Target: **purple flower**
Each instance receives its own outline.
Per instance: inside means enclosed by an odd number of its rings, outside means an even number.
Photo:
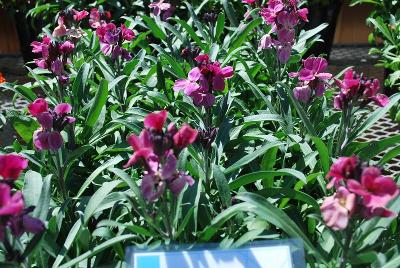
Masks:
[[[157,1],[153,2],[148,6],[153,9],[153,14],[156,16],[161,16],[162,14],[162,19],[165,20],[172,16],[175,10],[175,7],[171,4],[162,0],[158,1],[157,3]]]
[[[54,111],[48,108],[48,103],[43,99],[38,99],[28,106],[28,108],[32,116],[36,117],[36,118],[41,126],[41,128],[35,131],[33,135],[33,140],[35,147],[39,150],[57,150],[62,147],[64,141],[60,133],[67,125],[75,122],[75,118],[68,115],[71,113],[72,109],[71,105],[66,103],[61,103],[55,107]]]
[[[299,86],[294,89],[294,94],[295,98],[303,103],[307,104],[309,101],[311,97],[312,91],[310,87],[306,85],[302,85],[304,86]]]
[[[152,113],[146,116],[144,122],[145,128],[141,133],[139,137],[135,135],[131,135],[128,140],[135,152],[124,167],[129,167],[139,162],[144,167],[145,171],[142,180],[141,188],[143,196],[150,202],[154,202],[162,196],[167,188],[175,195],[178,195],[183,189],[186,184],[193,185],[193,179],[189,176],[177,170],[177,159],[181,150],[193,143],[197,137],[197,131],[185,124],[179,131],[172,122],[165,132],[164,127],[167,117],[167,111],[164,110],[158,113]]]
[[[184,91],[184,93],[192,98],[194,104],[197,106],[211,107],[215,102],[215,97],[212,93],[212,91],[222,91],[225,87],[225,80],[233,77],[234,73],[233,67],[229,66],[222,68],[221,67],[219,62],[211,62],[207,54],[203,54],[195,58],[199,66],[194,68],[188,73],[188,79],[180,79],[175,82],[174,89],[176,91]]]
[[[280,12],[284,9],[284,5],[282,1],[280,0],[271,0],[268,2],[268,6],[267,8],[263,8],[260,12],[261,15],[266,22],[266,23],[271,25],[275,23],[277,17],[279,12]]]

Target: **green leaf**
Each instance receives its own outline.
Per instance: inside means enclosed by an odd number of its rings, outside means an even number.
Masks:
[[[379,165],[383,165],[385,164],[394,158],[400,155],[400,145],[396,147],[387,152],[381,159],[379,162]]]
[[[28,170],[25,175],[23,192],[24,196],[24,202],[26,207],[35,206],[38,204],[39,199],[42,189],[43,180],[41,175],[38,173],[34,171]]]
[[[230,207],[232,203],[231,200],[232,200],[229,187],[228,182],[223,172],[222,172],[220,167],[214,164],[213,167],[214,180],[215,180],[218,190],[222,205],[225,207]]]
[[[66,256],[70,248],[75,240],[78,233],[81,228],[81,219],[78,219],[72,227],[69,232],[67,238],[66,238],[62,247],[54,262],[52,267],[54,268],[58,267]],[[67,266],[65,267],[69,267],[71,266]]]
[[[319,138],[314,136],[315,137],[311,137],[312,140],[316,146],[320,157],[320,162],[323,170],[326,175],[329,171],[330,167],[330,161],[329,152],[327,147],[323,141]]]
[[[215,40],[219,40],[220,37],[224,30],[225,24],[225,14],[226,13],[222,12],[218,15],[218,17],[215,28],[215,34],[214,38]]]
[[[389,148],[394,146],[399,143],[400,143],[400,135],[396,135],[388,138],[382,139],[378,141],[372,141],[367,143],[367,146],[360,150],[357,154],[361,159],[368,160]]]
[[[224,173],[227,174],[232,172],[251,162],[252,161],[265,153],[265,152],[274,147],[280,146],[285,144],[285,143],[278,141],[275,142],[267,143],[260,148],[256,150],[245,156],[232,165],[226,169],[225,169]]]
[[[76,112],[83,100],[87,98],[87,91],[85,91],[86,86],[91,66],[90,63],[84,63],[80,68],[72,86],[72,93],[74,97],[73,99],[72,99],[75,112]]]
[[[91,216],[95,213],[96,209],[101,205],[101,203],[112,190],[121,183],[120,179],[115,181],[108,182],[104,182],[102,186],[96,191],[90,199],[85,209],[84,214],[84,224],[86,225]]]
[[[51,181],[52,175],[49,175],[45,177],[45,178],[42,185],[41,190],[38,201],[35,208],[33,212],[33,216],[43,221],[46,221],[50,208],[51,194]]]
[[[58,267],[61,268],[67,268],[72,267],[77,264],[93,256],[97,255],[101,252],[121,242],[125,241],[132,240],[138,236],[136,235],[128,234],[126,235],[122,235],[118,236],[100,244],[89,251],[84,253],[79,256],[60,266]]]
[[[391,31],[381,17],[377,17],[376,19],[372,18],[368,18],[367,22],[368,21],[371,22],[375,27],[376,28],[382,33],[384,37],[394,45],[396,45],[398,44],[394,39],[392,35]]]
[[[252,21],[247,24],[246,26],[238,28],[237,33],[236,31],[233,37],[232,35],[231,43],[230,41],[228,56],[234,50],[242,45],[249,37],[249,36],[254,29],[259,26],[262,22],[263,21],[261,17],[258,17]]]
[[[400,267],[400,255],[398,256],[397,256],[392,259],[384,265],[383,264],[382,268],[396,268]]]
[[[100,84],[99,88],[94,99],[94,101],[89,111],[89,113],[86,122],[86,126],[92,129],[95,125],[101,113],[101,112],[107,101],[108,93],[109,89],[108,88],[108,81],[104,79],[103,79]]]
[[[249,193],[239,193],[236,198],[243,201],[247,204],[251,206],[246,207],[248,211],[254,213],[263,219],[269,222],[282,230],[286,233],[291,237],[297,237],[302,239],[304,243],[305,247],[309,252],[322,261],[326,263],[326,252],[321,252],[315,247],[313,242],[310,241],[308,237],[298,226],[285,212],[278,208],[274,206],[265,198],[253,193]]]
[[[272,187],[273,188],[268,188],[258,191],[257,194],[259,194],[265,197],[269,197],[276,198],[278,195],[282,198],[289,198],[304,202],[305,203],[313,207],[316,211],[320,211],[320,206],[316,200],[314,198],[307,194],[293,189],[288,188]]]
[[[307,183],[307,180],[304,174],[299,171],[292,169],[279,169],[281,170],[273,171],[260,171],[244,175],[239,177],[230,183],[229,184],[230,189],[233,190],[237,189],[241,187],[255,182],[259,180],[267,179],[271,177],[284,176],[292,176],[297,178],[301,180],[302,182]]]
[[[105,170],[118,164],[123,160],[125,160],[119,155],[116,157],[111,159],[98,167],[86,180],[81,187],[77,194],[76,198],[79,198],[94,179],[98,176]]]
[[[231,3],[227,0],[221,0],[222,4],[226,14],[227,14],[228,18],[230,21],[232,27],[238,27],[239,24],[237,18],[237,11],[236,13]]]
[[[152,32],[155,37],[159,39],[164,40],[168,37],[167,36],[161,29],[153,19],[145,15],[143,15],[142,18],[145,23],[149,28]]]

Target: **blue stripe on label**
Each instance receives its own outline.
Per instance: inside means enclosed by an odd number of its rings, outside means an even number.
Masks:
[[[137,256],[137,267],[134,268],[160,268],[160,257],[156,255],[157,256]]]

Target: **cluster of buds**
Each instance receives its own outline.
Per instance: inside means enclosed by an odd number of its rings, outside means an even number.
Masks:
[[[65,71],[65,67],[69,61],[69,57],[73,52],[75,47],[73,43],[69,41],[62,42],[52,41],[50,37],[44,35],[42,42],[36,41],[32,42],[31,45],[33,47],[32,52],[40,55],[41,57],[35,60],[36,65],[42,69],[46,69],[53,73],[61,84],[65,84],[69,82],[69,77]]]
[[[141,132],[140,136],[132,135],[128,138],[128,142],[133,148],[135,152],[125,166],[125,168],[132,166],[136,163],[140,163],[145,168],[145,173],[142,179],[141,188],[144,197],[150,202],[155,202],[168,188],[175,196],[179,195],[186,185],[193,185],[194,181],[192,177],[177,169],[177,160],[179,155],[182,150],[191,144],[196,141],[198,132],[185,124],[178,130],[173,123],[169,124],[166,130],[163,129],[168,115],[167,111],[164,110],[158,113],[152,113],[147,116],[144,121],[145,129]]]
[[[96,33],[99,38],[102,52],[107,56],[111,56],[111,59],[114,60],[118,59],[120,57],[125,60],[131,60],[132,56],[126,49],[122,47],[123,41],[130,41],[135,38],[134,32],[130,29],[129,29],[123,24],[119,27],[112,23],[103,24],[96,29]]]
[[[156,16],[160,17],[164,21],[173,16],[174,13],[176,8],[175,7],[174,5],[163,0],[158,0],[160,1],[155,1],[149,4],[149,6],[152,10],[153,8],[153,14]]]
[[[326,89],[327,85],[327,81],[332,78],[332,74],[324,72],[328,66],[326,59],[319,57],[310,57],[303,61],[303,68],[298,72],[293,73],[289,73],[289,77],[293,78],[297,77],[299,81],[298,86],[294,90],[294,95],[296,99],[306,104],[310,102],[310,101],[314,96],[319,97],[323,95]]]
[[[379,106],[382,107],[386,106],[389,102],[389,99],[386,95],[378,93],[380,89],[380,84],[378,79],[368,79],[363,75],[359,75],[355,73],[351,68],[345,72],[343,80],[335,79],[337,85],[340,89],[340,93],[334,98],[334,108],[338,110],[342,110],[347,107],[348,107],[350,103],[353,107],[358,106],[362,108],[371,102],[373,102]]]
[[[392,217],[396,215],[386,208],[389,202],[398,196],[399,192],[398,187],[391,177],[384,176],[381,169],[375,166],[369,166],[363,162],[356,156],[350,157],[341,157],[332,165],[328,176],[331,180],[327,187],[329,189],[334,187],[337,191],[334,195],[326,198],[321,207],[323,218],[326,225],[334,230],[342,230],[347,228],[350,219],[355,217],[368,219],[374,217]]]
[[[215,96],[213,95],[213,91],[222,91],[225,87],[225,79],[233,78],[234,72],[233,67],[229,66],[221,68],[220,62],[212,62],[207,54],[203,54],[196,57],[197,66],[190,71],[188,75],[188,79],[180,79],[175,82],[174,89],[176,91],[184,91],[185,94],[193,99],[194,104],[199,107],[203,106],[207,108],[211,107],[215,102]]]
[[[75,118],[69,115],[71,112],[72,108],[70,104],[64,103],[57,105],[53,110],[49,109],[48,103],[45,99],[39,98],[32,103],[28,105],[28,109],[31,115],[35,117],[41,126],[41,128],[34,132],[33,138],[33,142],[35,146],[38,150],[57,150],[61,148],[64,143],[63,138],[60,132],[69,124],[75,123]]]
[[[27,160],[20,156],[15,154],[9,154],[5,155],[0,155],[0,177],[1,175],[0,184],[0,240],[2,243],[6,239],[6,229],[10,230],[12,235],[19,238],[23,233],[28,232],[36,234],[44,231],[44,223],[40,220],[29,216],[29,213],[33,211],[33,207],[25,208],[24,200],[22,192],[18,191],[12,191],[15,182],[18,178],[23,170],[27,168],[28,164]]]
[[[280,63],[284,64],[289,60],[295,40],[295,28],[299,23],[301,21],[307,21],[308,9],[306,8],[298,9],[298,0],[269,0],[268,6],[261,9],[260,14],[266,23],[267,24],[272,26],[271,31],[262,37],[260,43],[260,48],[265,49],[275,47],[277,51]],[[275,39],[270,35],[275,34],[277,39]]]
[[[53,37],[58,37],[69,36],[69,37],[78,39],[84,35],[84,31],[80,28],[80,22],[88,16],[89,14],[88,12],[84,10],[82,11],[78,11],[74,9],[70,9],[60,12],[58,19],[58,25],[54,30],[52,34]]]

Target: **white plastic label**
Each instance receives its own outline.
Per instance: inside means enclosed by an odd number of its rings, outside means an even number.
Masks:
[[[253,247],[240,249],[224,250],[219,249],[209,250],[171,251],[173,252],[135,252],[133,258],[133,268],[294,268],[292,260],[291,250],[289,245],[275,245],[277,246]]]

